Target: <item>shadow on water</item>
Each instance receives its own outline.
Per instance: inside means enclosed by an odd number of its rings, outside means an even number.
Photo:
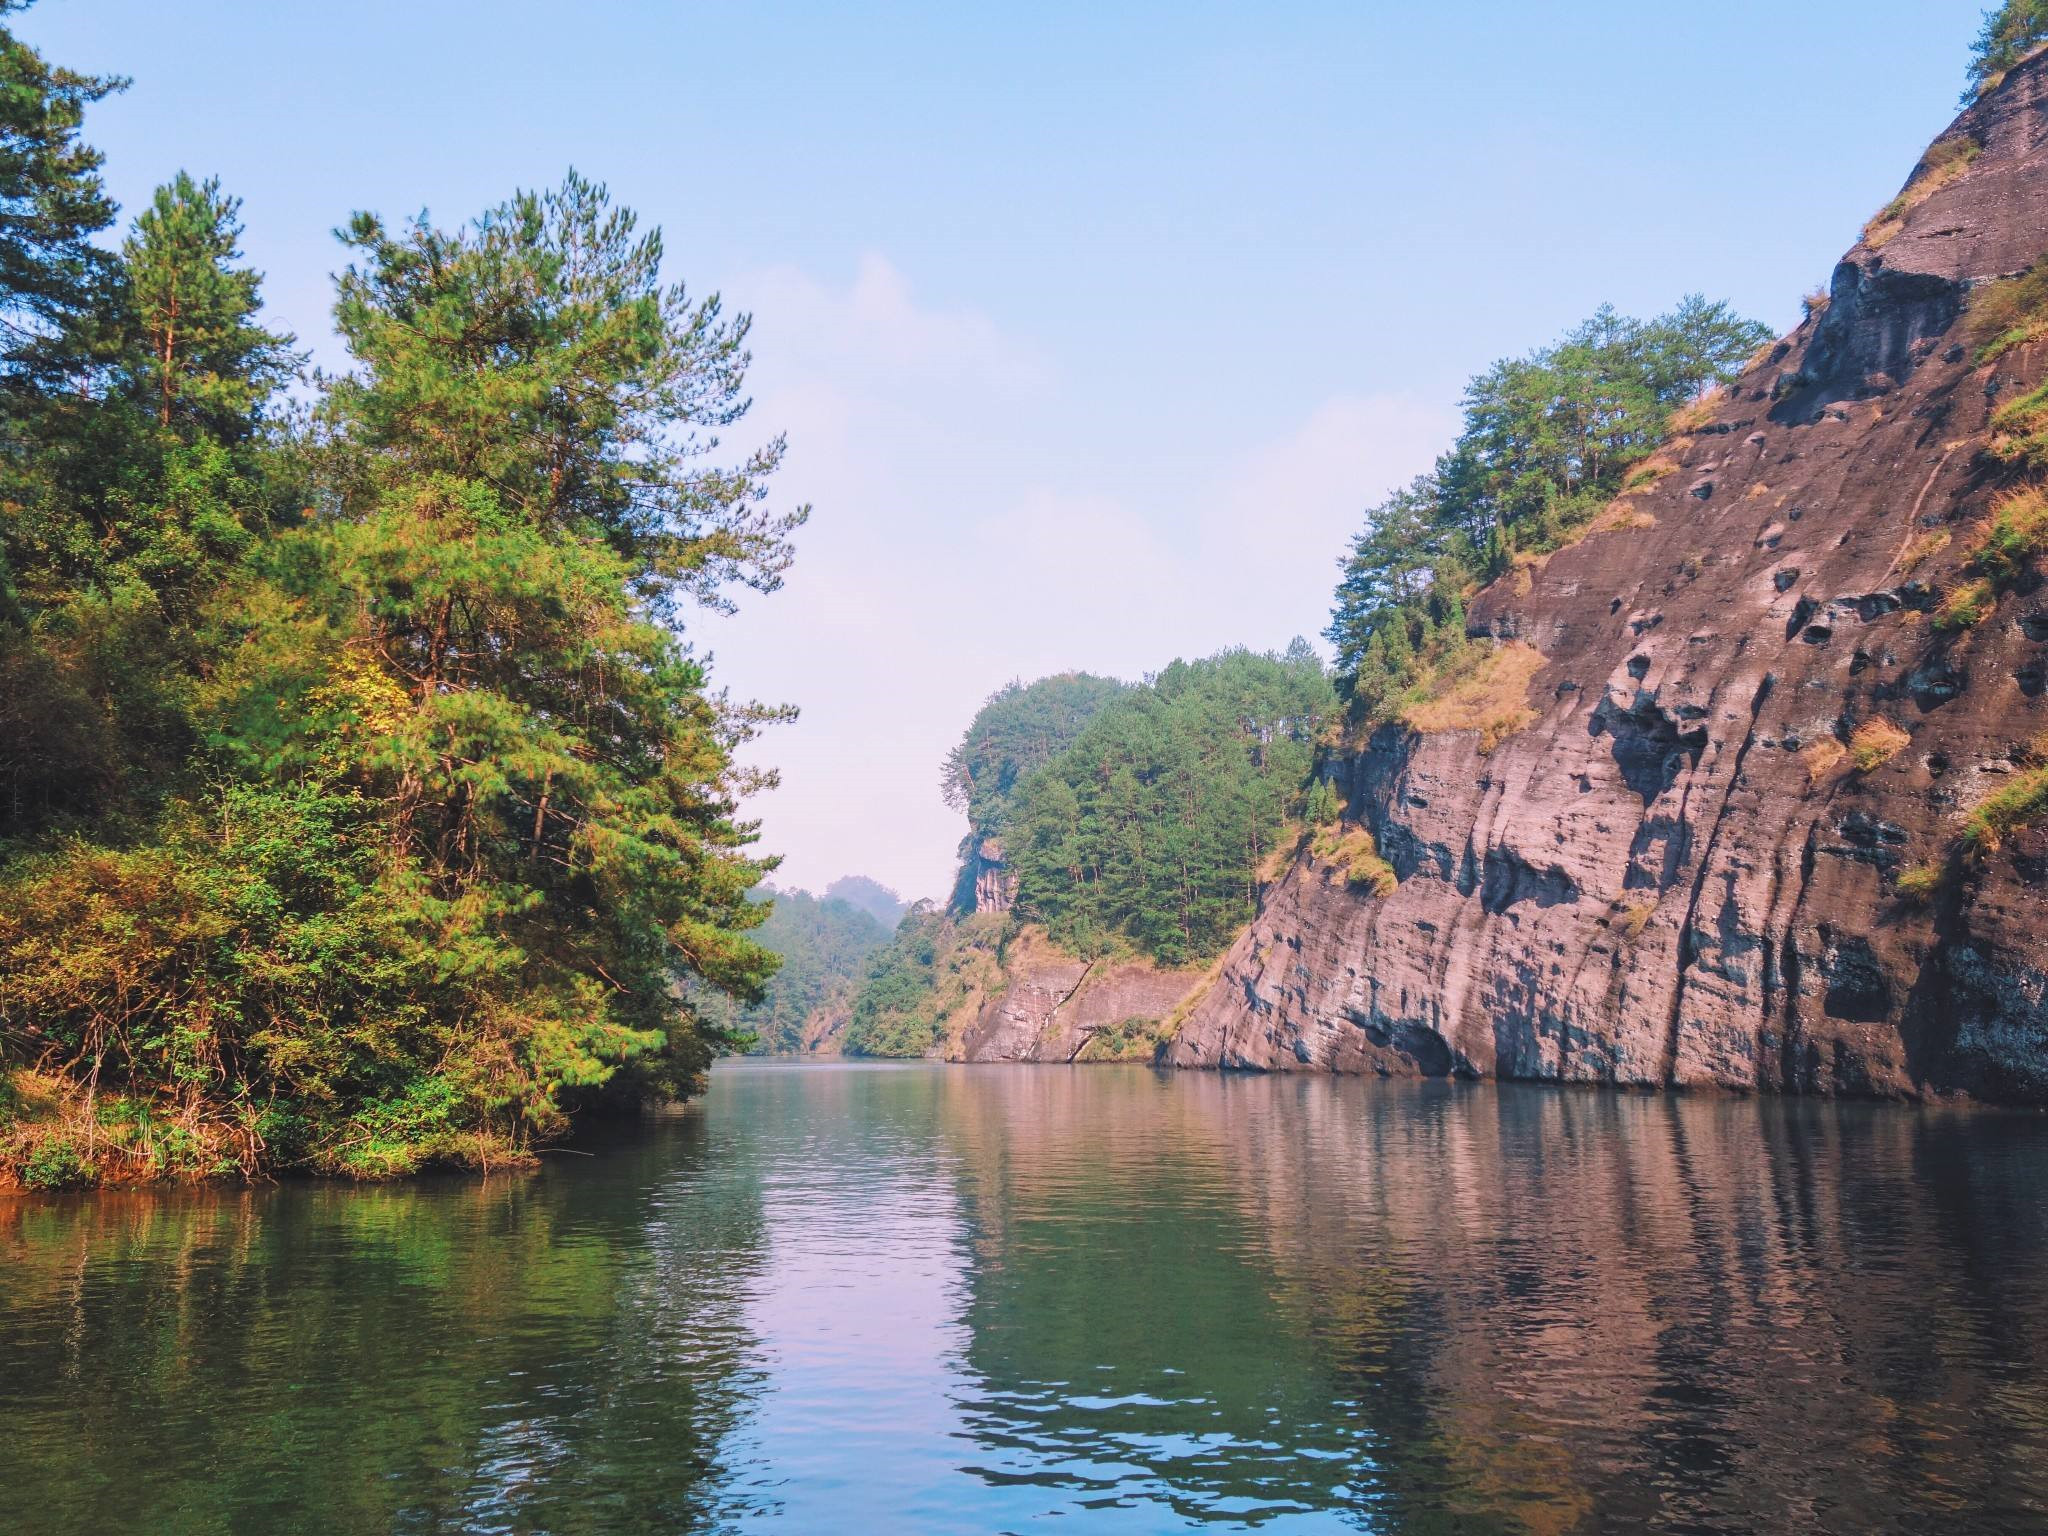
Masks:
[[[28,1531],[1022,1531],[1055,1516],[1088,1533],[1217,1528],[1415,1532],[2036,1531],[2048,1524],[2048,1120],[1861,1106],[1065,1068],[878,1068],[723,1065],[704,1104],[523,1176],[378,1188],[308,1187],[0,1202],[0,1528]]]

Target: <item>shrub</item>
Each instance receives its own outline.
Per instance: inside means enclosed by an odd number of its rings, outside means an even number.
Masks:
[[[1965,823],[1964,842],[1974,851],[1994,851],[2010,836],[2048,816],[2048,766],[2022,772],[1978,805]]]
[[[1335,828],[1323,832],[1312,841],[1311,850],[1316,857],[1341,865],[1345,869],[1347,884],[1354,888],[1366,889],[1383,898],[1392,894],[1399,884],[1398,874],[1379,852],[1374,837],[1367,828],[1358,827],[1347,831]]]
[[[1881,248],[1901,231],[1907,214],[1960,176],[1982,151],[1982,145],[1968,134],[1950,134],[1932,145],[1915,168],[1904,189],[1872,218],[1863,230],[1863,241],[1873,249]]]
[[[1351,859],[1347,871],[1347,882],[1350,886],[1369,889],[1378,897],[1384,898],[1393,894],[1399,883],[1398,875],[1391,865],[1379,854],[1376,848],[1369,848],[1358,853]]]
[[[68,1140],[53,1138],[41,1142],[32,1149],[22,1164],[21,1181],[29,1190],[50,1191],[85,1185],[92,1181],[92,1171],[87,1162]]]
[[[2018,467],[2037,469],[2048,468],[2048,385],[2044,385],[1999,409],[1991,418],[1992,436],[1986,450],[1994,459]]]
[[[2002,589],[2021,577],[2034,556],[2048,548],[2048,492],[2032,485],[2009,494],[1994,505],[1991,516],[1977,526],[1968,559],[1972,568]]]
[[[1942,878],[1941,867],[1930,864],[1919,864],[1900,871],[1894,882],[1894,892],[1899,899],[1914,905],[1923,905],[1932,900],[1940,885]]]
[[[1850,738],[1849,752],[1857,772],[1868,774],[1891,760],[1910,742],[1910,734],[1890,720],[1880,717],[1867,720],[1857,728]]]

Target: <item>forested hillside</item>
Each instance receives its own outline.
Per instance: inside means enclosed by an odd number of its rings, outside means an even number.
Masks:
[[[1232,650],[1197,662],[1177,661],[1139,686],[1072,674],[1007,687],[989,700],[948,758],[944,782],[951,803],[969,814],[972,829],[962,857],[968,868],[999,838],[1007,888],[1001,909],[976,911],[969,879],[951,910],[916,908],[874,961],[853,1008],[844,1048],[856,1054],[923,1055],[938,1046],[950,1022],[999,984],[1003,958],[1018,924],[1041,925],[1063,949],[1083,957],[1124,954],[1175,966],[1209,958],[1251,917],[1276,855],[1293,848],[1290,828],[1307,809],[1316,742],[1336,716],[1336,697],[1313,650],[1299,641],[1284,656]]]
[[[1344,561],[1328,633],[1341,685],[1360,720],[1383,719],[1466,681],[1487,659],[1468,650],[1466,604],[1479,588],[1581,536],[1601,518],[1627,515],[1611,509],[1621,490],[1650,486],[1677,468],[1655,450],[1703,410],[1704,393],[1732,376],[1771,337],[1768,328],[1694,295],[1665,315],[1644,323],[1603,308],[1556,343],[1525,357],[1501,359],[1469,382],[1463,400],[1464,430],[1429,472],[1370,510]]]
[[[119,83],[66,71],[0,29],[0,1092],[0,1176],[34,1184],[295,1167],[380,1175],[439,1159],[489,1164],[561,1132],[575,1107],[687,1092],[722,1041],[681,999],[686,987],[755,997],[774,964],[750,933],[764,916],[732,749],[773,714],[724,702],[685,635],[694,612],[777,586],[801,512],[768,503],[780,443],[736,460],[718,453],[718,434],[746,410],[747,320],[662,282],[662,240],[578,175],[453,226],[356,214],[345,223],[334,315],[352,363],[292,400],[296,344],[261,323],[259,277],[240,260],[238,203],[215,182],[179,175],[108,246],[95,240],[115,220],[83,117]]]
[[[748,1004],[712,989],[697,1003],[706,1018],[727,1036],[734,1048],[763,1054],[798,1054],[828,1043],[833,1050],[871,956],[890,941],[894,923],[886,925],[872,911],[835,892],[852,890],[883,910],[903,911],[892,891],[864,877],[847,877],[832,884],[823,898],[799,889],[763,889],[759,897],[770,904],[769,915],[752,937],[779,961],[757,1002]]]

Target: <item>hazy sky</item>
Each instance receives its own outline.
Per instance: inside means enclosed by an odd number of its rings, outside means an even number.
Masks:
[[[13,24],[64,64],[133,75],[134,87],[88,120],[118,198],[132,209],[177,168],[218,175],[240,196],[273,316],[338,364],[328,319],[333,227],[357,207],[454,221],[575,165],[666,230],[671,274],[756,315],[753,434],[789,433],[784,497],[816,505],[785,589],[691,628],[735,693],[802,706],[758,751],[784,778],[756,807],[789,884],[867,872],[911,896],[943,893],[963,824],[938,801],[937,765],[984,696],[1008,679],[1076,668],[1132,677],[1233,643],[1273,649],[1322,628],[1337,556],[1366,504],[1427,465],[1451,434],[1462,381],[1497,356],[1537,346],[1605,300],[1643,314],[1699,289],[1782,327],[1952,113],[1979,7],[1968,0],[1646,0],[1287,3],[818,5],[495,0],[45,0]]]

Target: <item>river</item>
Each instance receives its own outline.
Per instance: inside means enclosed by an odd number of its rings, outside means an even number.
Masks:
[[[2048,1118],[1865,1105],[1091,1068],[724,1063],[702,1102],[520,1173],[367,1187],[309,1185],[0,1199],[0,1529],[27,1533],[380,1532],[1148,1532],[1197,1528],[1305,1532],[2015,1532],[2048,1529]]]

